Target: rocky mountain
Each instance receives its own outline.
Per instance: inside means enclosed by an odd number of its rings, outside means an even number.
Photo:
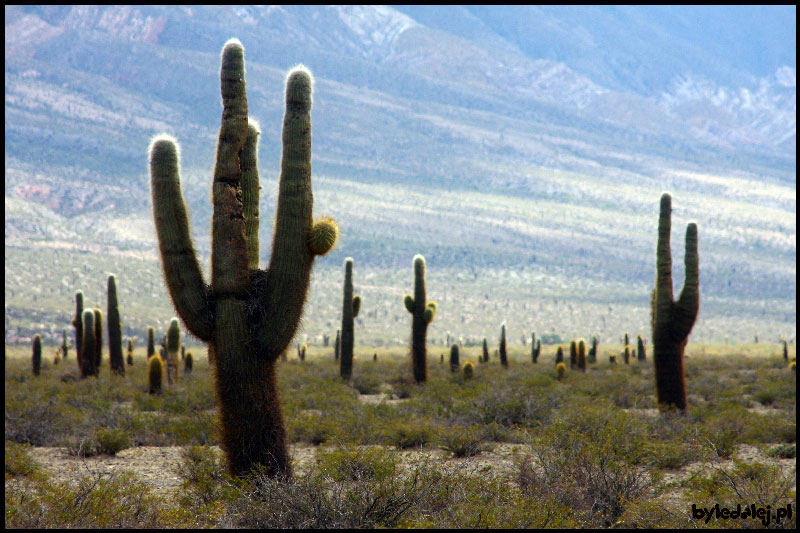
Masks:
[[[345,255],[360,257],[356,263],[405,270],[410,257],[424,249],[430,265],[445,268],[535,268],[574,287],[576,280],[597,279],[605,292],[586,297],[603,302],[611,286],[634,281],[646,312],[646,287],[652,283],[652,220],[661,190],[672,190],[682,220],[695,219],[704,230],[704,288],[718,300],[718,316],[729,302],[759,296],[776,300],[780,324],[793,324],[796,244],[796,11],[795,7],[331,6],[5,6],[5,183],[7,272],[15,257],[8,250],[48,247],[103,248],[109,253],[153,254],[146,148],[152,135],[168,131],[181,141],[184,190],[191,208],[199,249],[208,251],[209,179],[219,118],[218,59],[222,44],[234,35],[246,45],[249,112],[261,122],[262,212],[271,212],[274,205],[284,72],[301,62],[315,73],[314,162],[317,209],[340,220],[345,240],[330,261],[337,266]],[[262,239],[268,240],[272,229],[264,216]]]

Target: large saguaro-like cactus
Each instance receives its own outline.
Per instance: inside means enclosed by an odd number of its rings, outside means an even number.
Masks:
[[[426,264],[423,255],[416,255],[413,260],[414,280],[414,296],[407,294],[404,298],[405,307],[412,316],[412,363],[414,378],[417,383],[427,382],[426,337],[428,325],[434,320],[437,307],[436,302],[426,302],[425,274]]]
[[[169,324],[167,332],[166,364],[167,368],[167,383],[171,386],[177,383],[179,379],[179,372],[178,361],[181,335],[179,323],[177,318],[172,318]]]
[[[75,316],[71,322],[75,329],[75,342],[77,363],[80,371],[82,367],[81,359],[82,351],[83,327],[83,316],[84,300],[82,291],[77,291],[75,294],[76,308]]]
[[[344,261],[345,275],[343,294],[342,319],[340,346],[340,374],[343,379],[349,379],[352,374],[352,369],[354,342],[354,318],[359,314],[361,299],[359,295],[353,296],[353,283],[352,279],[353,259],[349,257]]]
[[[80,371],[81,379],[92,375],[97,376],[96,359],[96,349],[95,345],[97,341],[95,334],[95,312],[91,309],[84,309],[82,317],[82,333],[81,352],[78,359],[80,364]]]
[[[279,477],[291,475],[276,379],[276,362],[294,337],[302,314],[315,256],[327,253],[334,245],[339,231],[331,219],[312,222],[311,141],[312,74],[301,65],[289,71],[286,82],[281,171],[271,258],[267,270],[258,270],[259,177],[257,167],[258,124],[248,118],[243,46],[233,38],[223,47],[220,74],[223,110],[213,179],[212,198],[213,205],[210,286],[204,282],[190,236],[187,210],[180,189],[178,148],[174,139],[165,135],[157,136],[150,145],[150,168],[153,209],[164,276],[178,315],[191,333],[208,344],[215,361],[215,380],[220,409],[221,440],[231,474],[244,475],[260,463],[273,475]]]
[[[114,275],[109,275],[107,285],[107,319],[110,367],[112,374],[116,374],[121,376],[125,376],[125,363],[123,357],[121,327],[116,288],[116,279]]]
[[[684,286],[677,301],[673,301],[672,264],[670,245],[671,219],[671,196],[665,192],[661,197],[657,247],[657,273],[655,286],[652,296],[652,325],[653,353],[658,403],[662,406],[674,406],[684,411],[687,405],[683,358],[685,347],[698,313],[699,305],[699,279],[697,226],[694,222],[687,225],[685,240],[685,277]]]

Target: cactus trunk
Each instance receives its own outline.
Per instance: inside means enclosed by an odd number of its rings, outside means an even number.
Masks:
[[[75,339],[76,355],[79,371],[82,367],[81,358],[82,353],[83,327],[83,311],[84,303],[83,294],[81,291],[77,291],[75,295],[76,305],[76,313],[72,323],[75,329]]]
[[[354,317],[356,317],[360,308],[360,298],[357,296],[353,297],[353,280],[352,282],[353,259],[349,257],[344,261],[345,273],[343,292],[342,317],[340,347],[340,374],[343,379],[350,379],[352,372],[354,341]]]
[[[107,319],[110,367],[112,374],[116,374],[121,376],[125,376],[125,363],[123,358],[121,326],[118,305],[115,276],[112,275],[108,277],[107,296]]]
[[[415,381],[419,383],[427,381],[427,361],[426,338],[428,326],[435,316],[436,308],[435,302],[426,302],[425,272],[426,264],[423,255],[416,255],[413,260],[414,280],[414,296],[406,295],[404,299],[405,308],[412,314],[412,337],[411,341],[412,351],[412,368]]]
[[[504,323],[501,327],[501,334],[499,348],[499,353],[500,361],[503,367],[508,368],[507,348],[506,335],[506,326]]]
[[[167,333],[167,346],[166,353],[167,357],[166,361],[167,371],[167,383],[171,386],[177,383],[179,379],[179,369],[178,365],[179,361],[180,333],[179,323],[177,318],[172,318],[169,325]]]

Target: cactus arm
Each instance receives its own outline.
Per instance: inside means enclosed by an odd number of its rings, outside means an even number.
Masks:
[[[685,241],[685,279],[683,288],[674,309],[675,330],[678,338],[683,339],[688,336],[694,324],[699,308],[699,270],[697,225],[691,222],[687,227]]]
[[[356,295],[355,297],[354,295],[352,302],[353,316],[354,318],[358,316],[360,309],[361,299],[360,295]]]
[[[283,146],[279,192],[271,255],[264,285],[259,291],[263,304],[258,334],[259,342],[276,358],[286,348],[296,332],[305,302],[314,256],[308,243],[309,233],[312,229],[312,216],[313,198],[311,186],[311,135],[312,79],[310,71],[299,65],[288,74],[286,86],[286,107],[282,134]]]
[[[414,298],[409,294],[408,294],[404,296],[404,303],[405,307],[409,313],[414,313]]]
[[[222,51],[220,81],[223,109],[217,145],[217,152],[212,191],[213,211],[212,225],[211,284],[216,299],[245,298],[249,289],[250,279],[248,267],[248,251],[242,195],[242,166],[241,155],[248,135],[247,104],[244,75],[244,51],[241,43],[234,39],[226,43]]]
[[[190,331],[199,338],[207,342],[211,339],[213,328],[213,318],[210,289],[205,285],[191,240],[186,206],[180,190],[178,148],[174,140],[167,136],[158,136],[152,142],[150,148],[150,166],[153,212],[165,280],[173,302],[178,313]]]
[[[252,271],[258,268],[259,260],[259,240],[258,236],[259,222],[260,181],[257,165],[258,142],[260,134],[260,128],[254,119],[248,117],[248,133],[242,153],[242,198],[244,206],[245,228],[247,243],[248,267]]]
[[[673,309],[673,295],[672,266],[670,244],[671,220],[671,197],[668,193],[664,193],[661,198],[658,228],[657,253],[657,269],[654,310],[655,314],[654,321],[654,333],[666,331],[670,322]]]

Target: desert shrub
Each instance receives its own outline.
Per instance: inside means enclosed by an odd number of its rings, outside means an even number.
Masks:
[[[97,443],[98,453],[103,454],[115,455],[119,452],[130,447],[131,443],[130,435],[122,429],[104,429],[100,428],[95,435],[95,439]]]
[[[399,460],[396,456],[380,447],[362,447],[358,448],[350,446],[327,452],[319,453],[316,458],[319,474],[330,478],[337,482],[367,480],[381,482],[395,475],[398,466]]]
[[[378,394],[383,383],[383,379],[379,376],[371,374],[358,374],[353,376],[351,380],[352,386],[361,394]]]
[[[400,449],[404,449],[423,446],[432,442],[436,439],[436,430],[428,423],[421,421],[410,422],[400,422],[393,427],[386,430],[383,435],[386,442],[395,446]]]
[[[441,432],[439,439],[439,445],[457,458],[471,457],[479,454],[488,449],[488,444],[485,443],[486,437],[485,433],[479,427],[475,426],[468,428],[457,426],[447,428]]]
[[[196,502],[203,504],[209,504],[220,499],[229,481],[223,455],[216,450],[207,446],[190,446],[183,449],[181,453],[181,461],[177,467],[177,474],[183,480],[182,485],[183,492],[180,499],[184,505],[192,505]]]
[[[38,479],[43,477],[43,472],[40,466],[33,459],[29,453],[30,445],[16,443],[12,441],[5,440],[5,476],[7,480],[12,477],[21,476]]]
[[[772,447],[767,451],[767,455],[771,457],[788,459],[791,458],[796,458],[796,444],[782,444],[777,446]]]

